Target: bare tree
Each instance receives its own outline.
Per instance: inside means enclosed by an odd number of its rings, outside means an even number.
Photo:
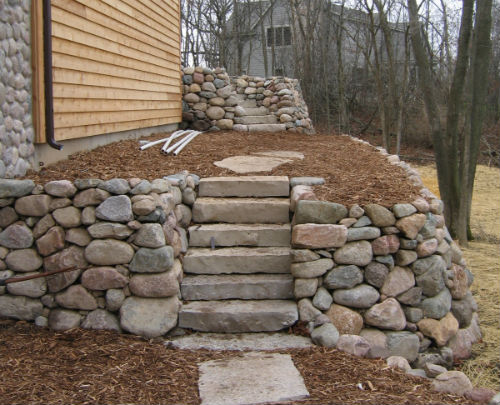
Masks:
[[[434,84],[436,80],[431,58],[426,50],[426,31],[421,28],[416,0],[408,0],[412,44],[419,72],[419,83],[424,99],[435,151],[439,185],[441,196],[445,205],[445,216],[451,234],[459,239],[460,244],[466,245],[469,237],[470,209],[484,113],[484,102],[487,90],[487,78],[491,47],[491,22],[492,0],[463,0],[463,8],[458,43],[457,58],[451,86],[447,99],[448,108],[445,129],[441,123],[440,110]],[[471,103],[464,103],[464,92],[466,80],[470,83],[471,93]],[[466,123],[463,132],[459,132],[459,121],[461,117]],[[476,11],[474,20],[474,6]]]

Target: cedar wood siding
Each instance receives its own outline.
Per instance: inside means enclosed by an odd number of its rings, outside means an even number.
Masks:
[[[180,0],[51,0],[52,26],[52,49],[55,139],[58,141],[181,122],[180,43]]]

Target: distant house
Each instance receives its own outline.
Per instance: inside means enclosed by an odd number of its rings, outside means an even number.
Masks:
[[[239,30],[234,29],[234,13],[228,24],[228,31],[232,32],[230,46],[228,69],[229,73],[233,75],[240,73],[258,76],[274,75],[295,77],[296,63],[297,58],[296,53],[297,49],[307,46],[297,34],[300,30],[299,19],[311,18],[307,13],[305,5],[294,10],[290,0],[271,0],[249,1],[240,0],[238,4],[239,20],[238,24]],[[335,46],[336,29],[341,19],[343,26],[342,52],[346,64],[355,69],[364,65],[364,56],[360,51],[357,41],[364,41],[362,35],[368,35],[366,31],[369,25],[369,15],[361,11],[342,7],[335,4],[330,0],[315,0],[312,4],[315,9],[313,18],[317,19],[314,33],[315,37],[329,38],[328,45],[333,62],[336,57]],[[407,25],[403,23],[398,24],[390,23],[391,30],[395,39],[395,45],[396,57],[400,59],[404,58],[404,35]],[[382,45],[383,37],[382,31],[378,30],[377,37],[378,46]],[[373,18],[379,19],[376,13]],[[242,61],[237,61],[240,56]]]
[[[181,120],[180,55],[180,0],[104,0],[100,1],[72,0],[35,0],[37,1],[2,2],[0,13],[0,63],[3,72],[0,76],[0,177],[11,177],[23,175],[27,168],[60,159],[78,150],[87,149],[120,139],[175,129]]]

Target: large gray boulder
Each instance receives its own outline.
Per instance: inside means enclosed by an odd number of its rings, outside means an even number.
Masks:
[[[16,296],[2,295],[0,298],[0,317],[14,318],[21,320],[33,320],[37,317],[42,314],[43,306],[40,300],[29,298],[22,296]]]
[[[120,309],[120,322],[123,329],[133,334],[142,336],[148,338],[152,338],[164,335],[177,324],[178,312],[181,305],[177,297],[163,298],[150,298],[128,297],[123,303]]]
[[[307,223],[330,224],[335,224],[339,221],[347,216],[347,208],[340,204],[330,202],[320,201],[302,200],[297,203],[295,210],[295,223],[300,224]]]

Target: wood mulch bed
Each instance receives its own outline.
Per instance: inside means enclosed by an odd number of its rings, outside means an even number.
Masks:
[[[89,331],[78,329],[59,333],[21,321],[0,320],[0,373],[2,380],[0,387],[0,404],[187,404],[196,404],[200,402],[197,385],[198,379],[198,363],[209,360],[238,355],[238,352],[212,352],[203,350],[193,351],[166,348],[161,339],[147,340],[129,335],[121,335],[104,331]],[[358,358],[333,349],[316,348],[278,351],[290,354],[296,367],[301,372],[310,395],[310,399],[294,402],[302,404],[475,404],[463,397],[433,392],[430,388],[430,382],[420,378],[406,375],[400,371],[386,367],[382,360],[371,360]]]
[[[408,182],[404,170],[388,163],[386,159],[371,146],[358,143],[346,136],[320,134],[311,136],[289,133],[267,133],[263,132],[245,133],[230,131],[204,133],[191,142],[178,156],[165,156],[160,152],[161,144],[140,152],[138,140],[127,140],[100,147],[88,152],[77,153],[58,163],[44,167],[38,173],[30,172],[27,176],[42,185],[51,180],[86,178],[100,178],[104,180],[116,177],[129,178],[153,179],[176,173],[182,170],[187,170],[202,177],[217,176],[236,176],[234,172],[214,166],[213,162],[232,156],[274,150],[295,151],[302,152],[306,159],[282,165],[268,173],[253,173],[259,174],[298,176],[318,176],[326,178],[326,185],[314,187],[318,198],[347,205],[358,204],[377,203],[387,206],[400,202],[410,202],[418,195],[419,190]],[[144,139],[163,139],[168,134],[158,134]]]

